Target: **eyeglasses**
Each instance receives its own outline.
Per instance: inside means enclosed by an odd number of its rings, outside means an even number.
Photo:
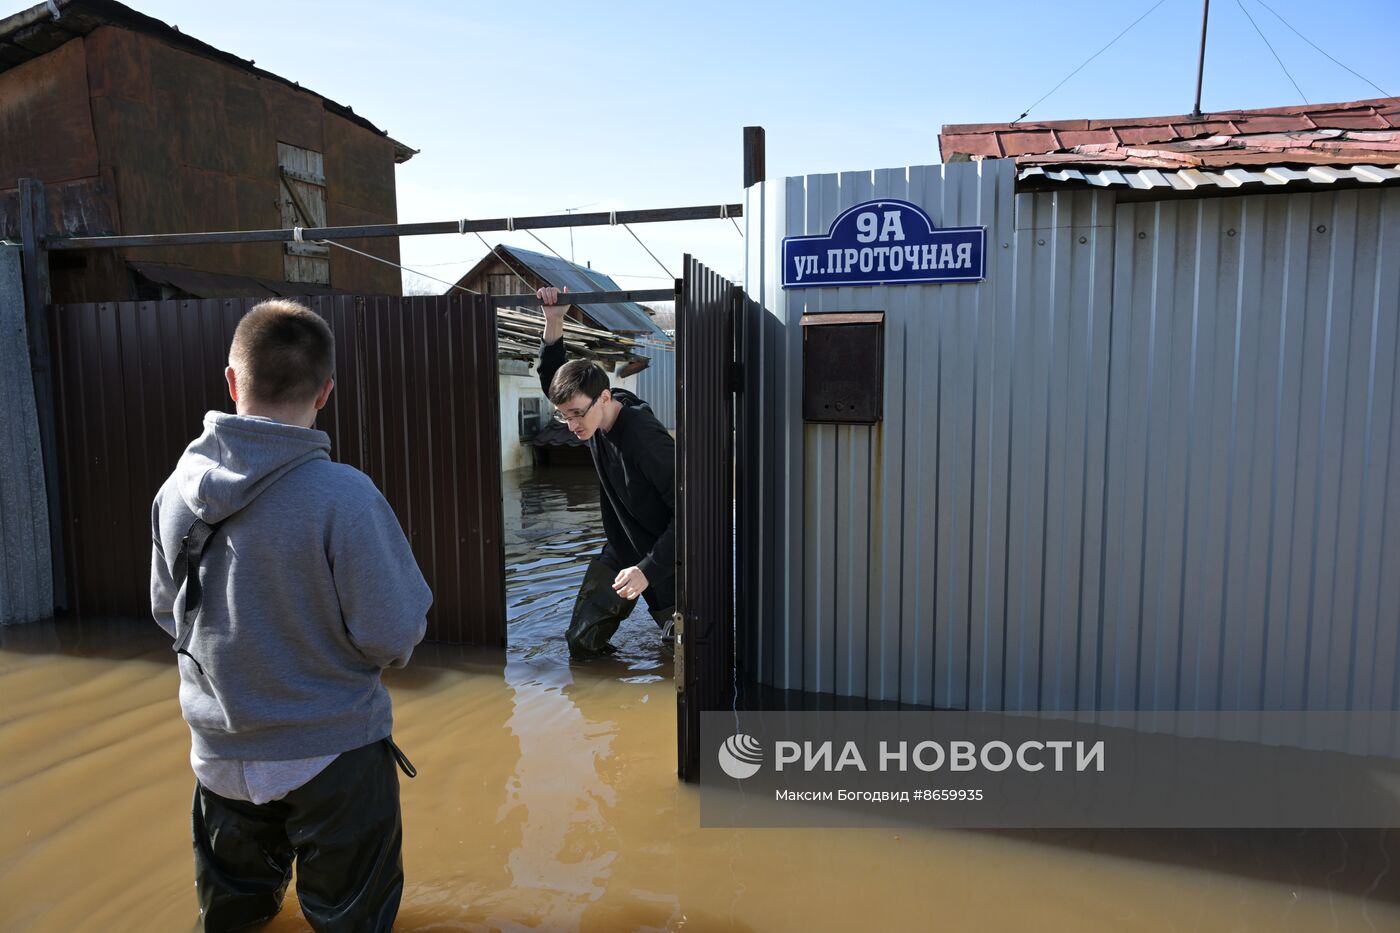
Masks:
[[[573,421],[580,421],[585,417],[601,396],[594,398],[590,403],[583,411],[570,414],[557,410],[553,413],[553,420],[562,424],[567,424]]]

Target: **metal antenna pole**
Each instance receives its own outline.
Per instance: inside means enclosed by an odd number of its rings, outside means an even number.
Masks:
[[[1196,85],[1195,103],[1190,115],[1192,120],[1202,120],[1201,102],[1207,31],[1209,11],[1209,0],[1203,0],[1203,10],[1197,80]]]

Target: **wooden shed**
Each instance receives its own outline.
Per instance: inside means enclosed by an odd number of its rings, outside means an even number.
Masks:
[[[416,153],[350,109],[113,0],[53,0],[0,20],[0,236],[18,239],[18,179],[35,177],[45,184],[53,232],[71,235],[168,233],[397,222],[394,167]],[[314,243],[255,243],[54,253],[51,259],[54,303],[139,298],[249,296],[327,292],[401,293],[399,271],[389,266]],[[346,244],[394,262],[400,259],[397,238],[382,238]]]

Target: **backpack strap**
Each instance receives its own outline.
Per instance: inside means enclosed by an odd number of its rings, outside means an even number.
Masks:
[[[223,521],[211,524],[196,517],[183,538],[172,569],[172,576],[178,592],[182,588],[186,594],[181,616],[175,620],[178,632],[187,615],[194,618],[199,610],[202,594],[198,570],[209,541],[222,525]],[[185,655],[194,661],[201,675],[205,674],[202,666],[186,648],[192,636],[193,622],[184,625],[183,632],[173,646],[176,653]]]
[[[382,740],[387,746],[393,758],[399,767],[407,777],[412,778],[417,777],[417,771],[408,758],[392,739],[392,736],[387,736]]]

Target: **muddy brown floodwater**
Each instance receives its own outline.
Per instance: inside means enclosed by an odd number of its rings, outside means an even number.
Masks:
[[[918,830],[701,830],[696,792],[675,780],[675,711],[670,658],[658,644],[654,623],[640,612],[623,627],[617,656],[571,666],[561,634],[586,558],[601,545],[596,482],[587,470],[507,473],[506,492],[511,647],[505,653],[424,646],[408,668],[387,677],[395,704],[397,740],[419,768],[419,777],[402,782],[407,883],[397,930],[1300,930],[1400,930],[1400,848],[1394,832],[987,832]],[[137,620],[59,620],[0,632],[0,930],[189,931],[196,918],[189,833],[188,733],[178,713],[175,656],[154,623]],[[284,910],[266,930],[309,930],[290,891]]]

